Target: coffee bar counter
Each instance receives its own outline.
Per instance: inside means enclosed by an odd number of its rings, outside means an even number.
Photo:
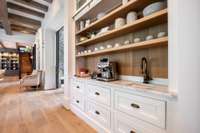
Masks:
[[[98,86],[107,87],[120,90],[128,90],[136,92],[134,93],[139,93],[144,95],[148,95],[155,96],[158,98],[160,97],[162,99],[172,99],[177,97],[177,94],[174,92],[170,92],[168,87],[167,85],[151,84],[147,84],[138,82],[134,81],[136,82],[125,80],[119,80],[107,82],[89,78],[90,77],[86,78],[74,77],[71,79],[74,81],[78,81],[87,83],[96,85]]]

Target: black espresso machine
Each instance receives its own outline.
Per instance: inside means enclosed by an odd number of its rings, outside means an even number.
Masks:
[[[117,63],[115,62],[110,62],[108,58],[101,58],[99,64],[98,62],[97,66],[99,73],[96,78],[98,80],[105,81],[109,82],[107,81],[113,81],[118,79],[117,67]]]

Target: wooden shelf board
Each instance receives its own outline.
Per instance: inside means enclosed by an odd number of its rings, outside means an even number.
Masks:
[[[85,41],[78,43],[77,42],[77,46],[89,45],[100,42],[108,40],[112,38],[113,38],[126,34],[142,29],[155,25],[161,24],[167,22],[167,9],[165,9],[160,11],[159,11],[153,14],[142,18],[137,20],[134,22],[130,24],[128,24],[120,28],[109,31],[101,35],[94,37],[96,38],[89,39]]]
[[[84,54],[78,55],[76,55],[77,59],[79,57],[85,57],[89,56],[102,54],[107,53],[118,51],[127,50],[141,48],[147,48],[155,46],[166,45],[168,44],[168,37],[161,37],[163,38],[159,38],[150,40],[137,43],[129,44],[130,45],[125,45],[120,47],[107,49],[102,50],[94,52]]]
[[[96,30],[105,26],[107,26],[107,24],[111,22],[116,19],[115,18],[119,17],[123,17],[125,15],[130,11],[137,11],[141,10],[146,6],[152,3],[152,1],[148,0],[130,0],[126,5],[122,5],[109,13],[102,18],[92,23],[87,27],[82,30],[77,32],[76,35],[85,34],[87,32],[91,31]]]

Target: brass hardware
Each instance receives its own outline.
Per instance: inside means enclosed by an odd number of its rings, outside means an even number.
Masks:
[[[99,115],[100,115],[100,112],[99,111],[95,111],[96,114]]]
[[[130,105],[134,108],[135,108],[139,109],[140,107],[140,106],[134,103],[133,103]]]
[[[100,93],[99,92],[95,92],[95,95],[100,95]]]
[[[80,88],[78,85],[76,88]]]
[[[79,103],[79,100],[76,100],[76,103]]]

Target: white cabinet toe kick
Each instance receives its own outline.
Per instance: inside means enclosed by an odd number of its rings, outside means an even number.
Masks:
[[[167,100],[161,99],[157,97],[150,96],[136,93],[134,90],[130,90],[130,88],[124,89],[114,86],[107,85],[106,83],[97,84],[86,79],[73,78],[71,81],[71,103],[72,111],[79,116],[99,132],[112,133],[166,133],[166,110]]]

